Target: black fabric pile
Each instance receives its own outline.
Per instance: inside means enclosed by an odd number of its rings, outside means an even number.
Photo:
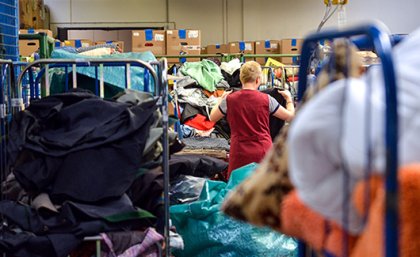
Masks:
[[[224,78],[227,82],[232,88],[242,88],[242,84],[240,80],[240,71],[239,69],[231,74],[227,73],[226,71],[222,70],[222,74]]]
[[[71,92],[51,96],[32,102],[29,108],[15,116],[10,129],[8,144],[9,176],[14,176],[19,185],[26,191],[29,200],[41,195],[47,195],[47,201],[37,209],[12,201],[0,201],[0,213],[8,224],[0,229],[0,252],[7,253],[17,257],[34,256],[47,256],[57,257],[66,256],[78,245],[85,236],[93,236],[101,232],[144,228],[152,225],[153,215],[145,211],[139,211],[125,193],[129,190],[138,175],[140,167],[147,161],[142,157],[151,126],[156,122],[155,112],[157,108],[155,98],[142,95],[134,95],[122,100],[110,101],[102,99],[88,92]]]
[[[222,160],[204,155],[192,154],[183,154],[181,155],[171,155],[169,162],[171,189],[174,184],[182,184],[182,181],[185,176],[192,176],[198,178],[214,178],[228,169],[228,163]],[[163,213],[164,209],[163,202],[159,202],[155,201],[156,197],[161,196],[164,188],[163,179],[163,173],[161,167],[158,167],[154,169],[146,171],[136,178],[128,193],[134,204],[135,205],[147,210],[151,210],[154,213]],[[181,192],[173,188],[171,191],[171,203],[177,203],[184,202],[184,196],[191,192]],[[144,199],[143,195],[148,195],[150,198]],[[185,183],[189,183],[186,179]]]
[[[277,118],[272,115],[270,115],[270,121],[269,119],[270,129],[270,135],[272,139],[273,143],[275,138],[279,133],[282,127],[284,126],[285,122],[284,120]],[[273,89],[268,89],[261,92],[263,92],[270,95],[271,96],[276,99],[279,104],[286,108],[286,104],[287,102],[284,98],[279,92],[279,89],[275,88],[271,88]]]

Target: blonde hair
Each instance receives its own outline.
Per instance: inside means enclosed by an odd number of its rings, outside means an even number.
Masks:
[[[243,64],[240,70],[240,80],[242,83],[243,84],[251,82],[255,82],[257,79],[257,78],[262,76],[262,70],[260,64],[254,61],[250,61]]]

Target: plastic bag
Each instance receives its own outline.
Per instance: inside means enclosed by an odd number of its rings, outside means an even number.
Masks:
[[[171,204],[182,204],[192,202],[198,200],[206,179],[190,176],[181,175],[176,178],[178,179],[171,181],[170,200]]]
[[[172,206],[171,209],[171,218],[173,223],[183,238],[185,243],[185,250],[173,252],[176,257],[212,257],[216,256],[229,257],[243,256],[252,257],[288,257],[297,255],[297,244],[294,239],[278,233],[267,228],[260,228],[232,219],[225,215],[220,211],[220,207],[227,193],[239,184],[255,170],[257,164],[249,164],[233,172],[228,183],[207,180],[204,185],[202,192],[198,201],[192,203]]]
[[[114,67],[108,66],[103,68],[104,82],[120,88],[125,88],[125,68],[120,66]],[[150,52],[146,52],[142,53],[127,53],[107,55],[94,58],[96,59],[138,59],[147,62],[156,61],[155,56]],[[135,90],[145,91],[144,84],[144,69],[139,67],[131,66],[131,88]],[[68,52],[59,48],[54,50],[51,57],[55,59],[77,59],[81,60],[86,59],[91,59],[90,57]],[[77,73],[84,75],[95,80],[96,76],[95,68],[91,67],[77,67]],[[154,82],[151,75],[149,77],[149,86],[151,87],[152,91],[154,87]],[[68,72],[70,72],[73,70],[69,67]]]

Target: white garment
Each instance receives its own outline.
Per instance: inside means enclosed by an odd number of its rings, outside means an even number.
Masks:
[[[228,62],[222,62],[220,66],[221,70],[223,70],[230,75],[234,75],[233,74],[236,70],[240,69],[242,64],[238,58],[236,58]]]
[[[370,67],[367,74],[360,79],[349,79],[334,82],[318,94],[300,110],[291,125],[288,138],[290,173],[291,178],[303,202],[326,217],[335,221],[342,225],[351,233],[356,234],[360,233],[363,227],[362,219],[351,204],[347,224],[343,224],[343,204],[352,201],[345,197],[344,187],[348,186],[351,191],[356,182],[363,178],[366,169],[368,140],[371,140],[372,150],[372,171],[383,174],[385,167],[385,98],[382,70],[380,66]],[[413,33],[393,49],[393,57],[397,75],[397,86],[399,129],[399,165],[420,161],[420,141],[418,137],[420,130],[420,109],[420,29]],[[371,100],[371,115],[367,116],[366,96]],[[343,161],[347,164],[349,175],[348,179],[343,169]],[[370,125],[370,136],[365,132]],[[368,85],[372,87],[368,94]]]

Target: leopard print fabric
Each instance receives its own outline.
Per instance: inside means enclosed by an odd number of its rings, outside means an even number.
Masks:
[[[253,174],[229,194],[222,206],[222,211],[228,215],[237,219],[245,221],[258,226],[268,226],[277,230],[281,230],[281,222],[280,217],[282,200],[288,193],[294,189],[293,185],[290,180],[288,172],[288,151],[286,143],[289,126],[285,126],[275,140],[272,147]],[[341,41],[334,42],[334,65],[327,65],[319,75],[317,81],[316,90],[308,90],[305,95],[301,104],[302,105],[312,97],[315,93],[334,81],[346,77],[345,73],[353,77],[359,77],[361,74],[361,60],[357,53],[357,49],[346,41]],[[344,69],[350,64],[350,69]],[[351,57],[349,62],[346,57]]]

